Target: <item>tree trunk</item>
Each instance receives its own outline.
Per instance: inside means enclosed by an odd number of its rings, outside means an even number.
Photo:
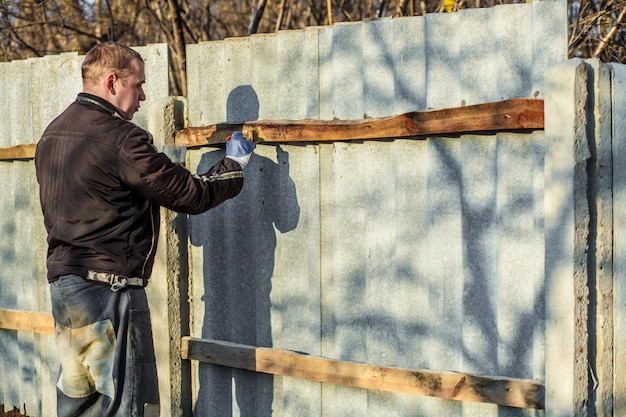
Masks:
[[[186,62],[186,53],[185,42],[182,27],[182,20],[180,8],[177,0],[168,0],[168,4],[170,11],[170,21],[173,33],[174,41],[173,49],[176,56],[176,70],[178,75],[177,80],[179,90],[181,95],[187,96]]]
[[[257,33],[259,23],[263,15],[267,0],[258,0],[258,3],[252,18],[248,31],[248,35],[253,35],[251,34]]]
[[[327,0],[327,7],[328,21],[328,25],[332,25],[333,23],[333,19],[332,4],[332,0]]]
[[[281,0],[281,2],[277,19],[275,30],[277,33],[280,29],[283,21],[285,8],[286,0]]]

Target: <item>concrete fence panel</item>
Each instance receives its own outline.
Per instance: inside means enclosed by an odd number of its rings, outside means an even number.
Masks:
[[[190,217],[192,336],[298,351],[340,360],[544,380],[544,324],[544,133],[534,132],[404,140],[300,145],[260,145],[246,170],[246,186],[239,197],[203,215]],[[349,23],[188,46],[190,126],[258,119],[357,119],[389,116],[410,111],[451,107],[522,97],[544,98],[544,70],[567,58],[565,1],[539,1],[534,3],[438,15]],[[210,415],[215,408],[232,410],[233,415],[377,415],[515,415],[517,411],[495,406],[363,390],[194,363],[193,382],[195,416]],[[203,171],[224,151],[190,150],[189,169]]]

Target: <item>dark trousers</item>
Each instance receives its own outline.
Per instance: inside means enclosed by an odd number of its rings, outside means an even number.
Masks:
[[[60,372],[57,385],[57,411],[59,417],[81,416],[118,417],[145,417],[158,416],[159,395],[150,316],[146,294],[144,288],[126,288],[114,293],[109,286],[90,282],[78,276],[68,274],[51,284],[52,311],[55,323],[55,334],[60,364]]]

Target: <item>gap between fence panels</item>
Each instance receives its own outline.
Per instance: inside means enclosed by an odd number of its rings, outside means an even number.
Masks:
[[[527,99],[522,98],[436,110],[417,111],[384,118],[371,118],[356,120],[264,120],[233,124],[223,123],[197,127],[188,127],[175,132],[175,146],[198,147],[225,143],[228,136],[234,131],[242,131],[247,139],[259,143],[312,143],[344,141],[410,139],[424,139],[430,136],[458,136],[471,133],[479,134],[483,133],[490,134],[507,131],[528,131],[544,129],[544,101],[540,99]],[[8,147],[0,147],[0,161],[8,161],[34,158],[36,144],[27,144]]]

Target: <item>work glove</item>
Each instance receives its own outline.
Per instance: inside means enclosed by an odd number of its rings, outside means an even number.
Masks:
[[[242,166],[242,169],[245,168],[256,145],[255,143],[246,139],[240,131],[236,131],[231,136],[226,137],[226,157],[236,161]]]

